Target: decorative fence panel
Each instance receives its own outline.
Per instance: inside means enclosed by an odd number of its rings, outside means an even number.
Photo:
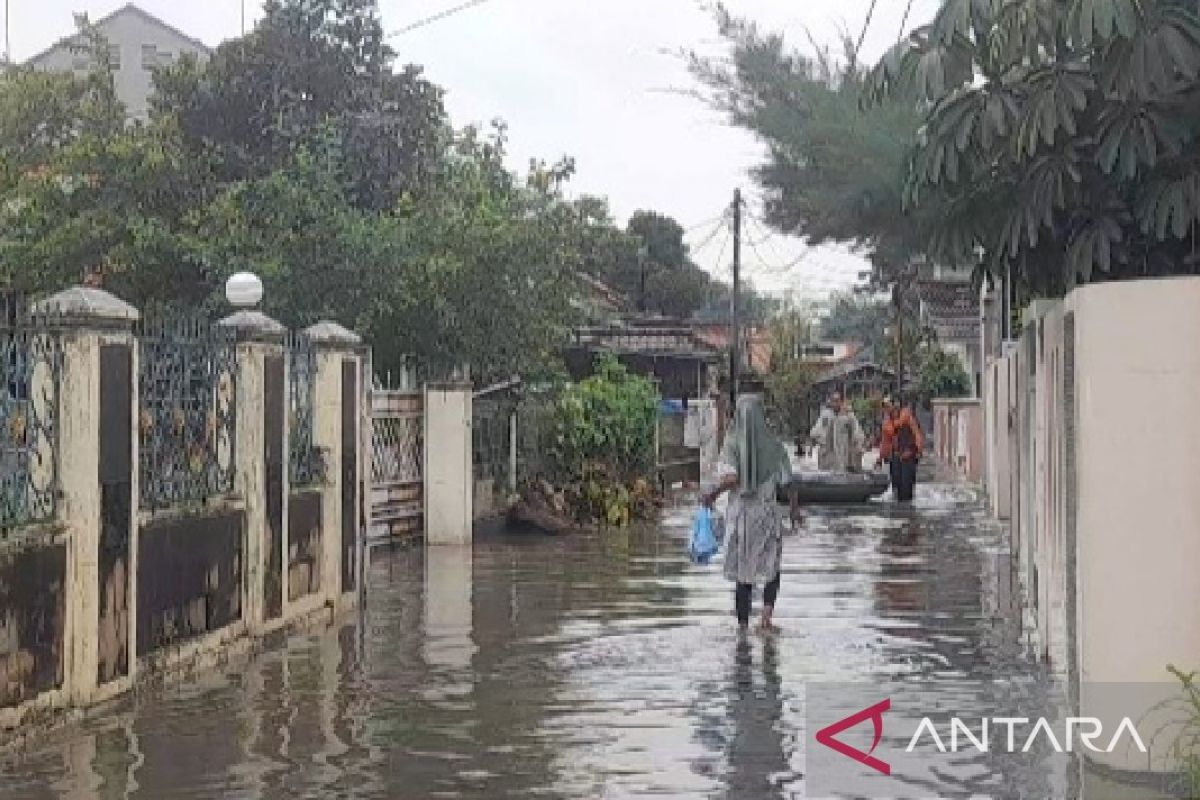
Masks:
[[[145,325],[140,333],[139,437],[140,507],[147,510],[198,505],[234,491],[237,358],[234,333],[202,322],[188,322]]]
[[[289,482],[292,489],[311,486],[320,482],[325,478],[325,465],[321,455],[315,447],[313,435],[316,368],[315,350],[307,337],[301,334],[291,335],[288,340],[289,368],[288,401]]]
[[[57,508],[59,452],[59,393],[62,368],[62,350],[60,337],[36,319],[0,320],[0,421],[0,536],[17,526],[53,520]]]
[[[423,495],[424,419],[423,398],[420,392],[412,389],[386,389],[376,386],[371,395],[371,505],[370,536],[376,540],[418,531],[423,517]]]

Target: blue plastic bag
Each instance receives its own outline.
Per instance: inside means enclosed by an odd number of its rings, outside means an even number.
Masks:
[[[694,562],[700,564],[708,564],[718,550],[718,543],[715,520],[713,510],[702,505],[697,511],[693,523],[689,545],[689,553]]]

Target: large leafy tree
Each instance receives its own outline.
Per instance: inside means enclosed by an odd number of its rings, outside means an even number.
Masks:
[[[1194,0],[945,0],[935,19],[898,44],[873,70],[870,97],[889,103],[915,92],[925,113],[907,177],[906,205],[917,212],[936,207],[944,216],[927,240],[929,251],[947,261],[977,261],[992,271],[1011,271],[1031,292],[1060,292],[1079,281],[1196,271],[1200,260],[1194,244],[1200,216],[1200,25]]]
[[[854,43],[846,41],[841,52],[814,45],[806,53],[790,47],[781,34],[763,32],[719,6],[717,13],[718,30],[728,47],[728,56],[718,59],[691,55],[689,62],[706,102],[725,113],[732,123],[755,134],[766,147],[766,159],[752,173],[762,191],[766,222],[779,232],[806,237],[811,244],[846,243],[862,247],[876,266],[876,275],[886,281],[890,268],[903,265],[923,248],[923,234],[937,214],[905,215],[902,195],[909,153],[921,119],[915,104],[900,94],[865,109],[860,102],[866,74],[856,60]]]
[[[157,75],[158,96],[154,108],[178,118],[182,129],[195,146],[217,148],[228,175],[265,174],[284,165],[300,148],[312,143],[325,124],[333,125],[344,145],[346,166],[353,177],[350,187],[356,205],[373,209],[389,208],[399,196],[418,187],[435,168],[444,144],[446,123],[441,89],[423,78],[419,67],[409,66],[398,72],[392,70],[395,54],[386,42],[376,0],[267,0],[264,17],[252,33],[221,45],[206,66],[187,59]]]

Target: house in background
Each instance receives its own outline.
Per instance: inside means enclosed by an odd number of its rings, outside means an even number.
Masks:
[[[91,24],[107,41],[116,94],[132,119],[144,119],[148,116],[149,100],[153,92],[153,70],[173,63],[186,54],[205,62],[211,55],[211,50],[204,44],[132,4],[129,4]],[[93,69],[93,57],[83,36],[75,32],[29,60],[25,64],[37,70],[83,74]]]
[[[978,290],[972,282],[970,269],[921,264],[918,271],[917,292],[920,302],[921,322],[935,332],[940,349],[958,357],[971,380],[974,396],[980,396],[982,373],[980,298]]]

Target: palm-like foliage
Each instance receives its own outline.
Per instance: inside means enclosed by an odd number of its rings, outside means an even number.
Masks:
[[[898,44],[874,67],[865,89],[869,103],[894,98],[898,92],[916,93],[925,116],[910,162],[904,201],[910,209],[938,208],[944,216],[929,236],[927,251],[936,257],[959,262],[979,260],[989,271],[1009,267],[1035,291],[1060,291],[1077,281],[1197,271],[1196,229],[1200,221],[1200,23],[1195,0],[945,0],[936,18]]]
[[[871,257],[879,273],[892,264],[904,263],[918,253],[937,213],[904,214],[903,193],[907,156],[922,115],[909,96],[900,93],[864,110],[860,102],[867,73],[855,62],[853,41],[843,41],[843,52],[815,46],[806,53],[792,49],[781,35],[769,33],[719,7],[716,16],[719,32],[728,46],[727,58],[691,57],[689,67],[702,87],[701,99],[725,114],[732,124],[752,132],[764,146],[764,161],[752,172],[762,194],[765,222],[773,229],[806,238],[812,245],[833,242],[855,244]]]

